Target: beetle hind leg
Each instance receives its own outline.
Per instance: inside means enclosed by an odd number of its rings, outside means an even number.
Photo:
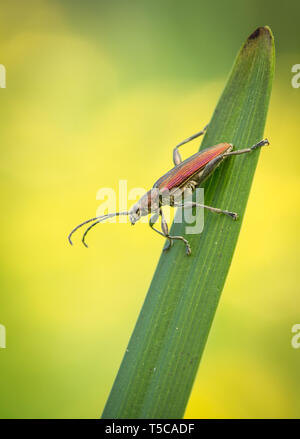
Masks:
[[[232,151],[224,154],[223,157],[226,157],[234,155],[238,155],[248,153],[253,151],[259,148],[270,144],[268,140],[269,139],[264,139],[249,148],[238,150]]]

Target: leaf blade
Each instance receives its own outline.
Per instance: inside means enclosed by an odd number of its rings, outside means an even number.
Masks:
[[[185,256],[183,246],[177,243],[168,254],[162,254],[118,374],[103,413],[103,418],[179,418],[183,415],[229,268],[239,233],[259,154],[259,151],[244,156],[232,157],[224,162],[205,183],[205,204],[239,212],[240,222],[233,222],[228,218],[205,212],[205,227],[202,234],[188,236],[194,254],[189,258]],[[270,95],[274,68],[274,43],[272,33],[268,27],[261,27],[251,34],[239,53],[223,93],[218,103],[200,149],[225,141],[238,145],[238,149],[250,146],[262,139]],[[171,234],[184,234],[184,224],[173,224]]]

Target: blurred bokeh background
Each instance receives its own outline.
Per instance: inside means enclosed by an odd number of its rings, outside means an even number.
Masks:
[[[272,145],[261,154],[237,248],[185,416],[190,417],[300,417],[300,350],[291,347],[292,326],[300,321],[299,268],[299,116],[300,90],[291,87],[292,66],[300,62],[299,1],[274,2],[270,0],[232,0],[216,2],[164,0],[64,1],[53,0],[1,1],[0,14],[0,61],[7,69],[6,89],[0,89],[1,195],[1,265],[0,324],[6,325],[7,349],[0,349],[0,418],[95,418],[100,416],[125,350],[162,249],[163,241],[144,224],[107,224],[94,230],[89,237],[90,249],[82,248],[78,234],[74,248],[68,245],[66,237],[71,228],[82,220],[94,215],[99,204],[95,194],[101,186],[117,189],[119,179],[128,179],[128,188],[139,187],[149,188],[158,177],[172,166],[171,153],[174,145],[203,127],[210,119],[240,45],[257,26],[269,24],[275,36],[277,56],[275,80],[265,133]],[[197,142],[186,146],[182,154],[186,157],[199,147]]]

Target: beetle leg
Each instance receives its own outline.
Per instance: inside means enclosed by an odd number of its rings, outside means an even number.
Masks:
[[[205,208],[213,212],[220,214],[224,214],[228,216],[229,216],[235,220],[238,218],[238,214],[236,213],[225,210],[224,210],[210,206],[209,206],[195,202],[191,202],[193,201],[183,204],[179,205],[180,204],[175,204],[174,207],[178,207],[182,208],[189,207],[200,207]]]
[[[268,139],[265,139],[261,141],[249,148],[233,151],[223,154],[223,157],[227,157],[233,155],[238,155],[251,152],[260,147],[267,145],[269,145],[269,143]]]
[[[186,254],[189,255],[191,254],[191,248],[188,241],[182,236],[173,236],[169,235],[168,226],[162,211],[161,212],[161,227],[164,234],[166,238],[168,238],[170,244],[165,247],[164,247],[163,251],[167,251],[173,244],[173,240],[180,240],[184,242],[186,247]]]
[[[169,236],[168,226],[164,215],[163,214],[162,209],[161,211],[161,229],[163,233],[164,236],[167,237]],[[171,238],[167,238],[168,240],[168,241],[165,246],[164,245],[163,251],[167,251],[172,247],[174,242],[173,241]]]
[[[153,214],[150,218],[149,222],[149,226],[155,231],[162,236],[168,239],[168,241],[169,241],[167,245],[164,249],[164,251],[169,249],[173,244],[173,241],[169,238],[167,237],[168,233],[168,230],[167,225],[164,218],[164,222],[163,219],[162,210],[160,209],[159,211]],[[160,215],[162,216],[161,223],[162,232],[158,230],[154,227],[154,225],[157,221]],[[167,233],[165,233],[165,230],[167,230]]]
[[[202,135],[204,134],[208,126],[207,124],[201,131],[193,135],[181,142],[174,148],[173,153],[173,161],[175,165],[175,166],[182,162],[182,159],[180,154],[178,150],[179,147]]]
[[[190,246],[188,242],[184,237],[180,236],[173,236],[169,235],[168,226],[162,211],[160,208],[160,211],[153,214],[150,219],[149,224],[152,229],[162,236],[168,239],[169,243],[164,247],[163,251],[166,251],[170,249],[170,248],[173,244],[173,240],[181,240],[185,243],[187,256],[191,254],[191,250]],[[159,216],[161,216],[161,226],[162,232],[154,228],[154,224],[158,221]]]

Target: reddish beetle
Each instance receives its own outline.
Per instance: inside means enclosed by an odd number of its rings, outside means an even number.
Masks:
[[[180,205],[179,201],[183,199],[183,195],[190,194],[219,166],[224,159],[233,155],[238,155],[250,152],[269,143],[267,139],[261,141],[249,148],[233,151],[233,145],[229,143],[221,143],[203,150],[182,161],[178,148],[190,141],[204,134],[207,126],[202,130],[178,144],[173,151],[173,161],[175,166],[168,172],[161,177],[146,194],[142,196],[139,200],[129,211],[117,212],[89,219],[80,224],[73,229],[68,237],[70,244],[72,244],[71,236],[76,230],[85,225],[92,222],[83,234],[82,241],[87,248],[85,238],[90,229],[99,223],[113,216],[128,215],[133,226],[141,217],[152,213],[149,223],[150,227],[169,241],[164,250],[168,250],[172,245],[174,240],[180,240],[184,242],[186,247],[186,254],[191,255],[191,249],[187,240],[182,236],[173,236],[169,235],[168,226],[162,211],[162,206],[167,205],[174,207],[202,207],[216,213],[221,213],[229,216],[234,219],[238,219],[236,213],[191,201]],[[161,232],[153,227],[161,215]]]

